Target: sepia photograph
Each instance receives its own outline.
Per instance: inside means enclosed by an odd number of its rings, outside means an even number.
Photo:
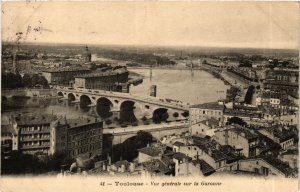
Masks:
[[[5,1],[1,3],[1,165],[0,190],[4,192],[59,191],[146,191],[249,191],[273,192],[277,191],[298,192],[299,90],[299,2],[259,1],[47,1]]]

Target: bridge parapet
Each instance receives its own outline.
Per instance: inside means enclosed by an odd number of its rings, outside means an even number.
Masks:
[[[67,87],[56,87],[57,92],[63,92],[88,95],[93,96],[97,96],[112,97],[124,99],[134,100],[146,103],[148,103],[163,106],[171,108],[174,108],[182,110],[188,110],[190,104],[179,101],[176,102],[172,100],[169,101],[166,99],[157,98],[148,96],[146,97],[142,97],[138,95],[134,95],[129,93],[124,93],[108,91],[100,90],[82,89],[76,88],[78,89]]]

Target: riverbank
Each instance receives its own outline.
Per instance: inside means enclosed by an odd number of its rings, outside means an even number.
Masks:
[[[161,66],[156,66],[151,68],[153,69],[151,70],[189,70],[190,72],[191,68],[187,67],[177,67]],[[140,67],[127,67],[127,69],[146,69],[150,70],[150,67],[146,66],[142,66]],[[202,68],[198,67],[194,67],[193,70],[203,70]]]

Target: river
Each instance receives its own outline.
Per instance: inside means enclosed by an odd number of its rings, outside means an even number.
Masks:
[[[221,81],[205,71],[199,70],[194,70],[193,75],[192,75],[190,70],[167,70],[153,69],[151,81],[150,78],[150,69],[131,69],[129,70],[140,74],[144,76],[144,82],[136,86],[131,85],[130,90],[130,94],[143,95],[150,95],[150,85],[157,85],[157,96],[161,98],[166,98],[188,102],[192,104],[211,102],[226,98],[226,90],[229,87]],[[67,118],[77,118],[80,116],[89,116],[90,114],[83,111],[84,110],[77,109],[73,106],[64,106],[58,99],[28,98],[11,98],[2,102],[2,123],[6,123],[7,117],[8,115],[18,113],[33,113],[40,114],[44,113],[49,114],[55,114],[59,116],[67,116]]]
[[[188,102],[192,104],[198,104],[217,101],[217,100],[226,98],[226,90],[230,87],[224,84],[222,80],[216,78],[207,72],[202,70],[194,70],[193,73],[189,70],[170,70],[152,69],[152,77],[150,81],[150,69],[131,69],[129,70],[140,74],[145,77],[142,84],[136,85],[138,86],[131,85],[130,90],[131,94],[144,95],[150,95],[150,85],[157,85],[157,97],[173,99]]]

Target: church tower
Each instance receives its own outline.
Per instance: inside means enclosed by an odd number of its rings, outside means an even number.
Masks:
[[[89,50],[88,46],[86,46],[85,49],[83,56],[83,59],[85,63],[87,63],[91,62],[91,52]]]

